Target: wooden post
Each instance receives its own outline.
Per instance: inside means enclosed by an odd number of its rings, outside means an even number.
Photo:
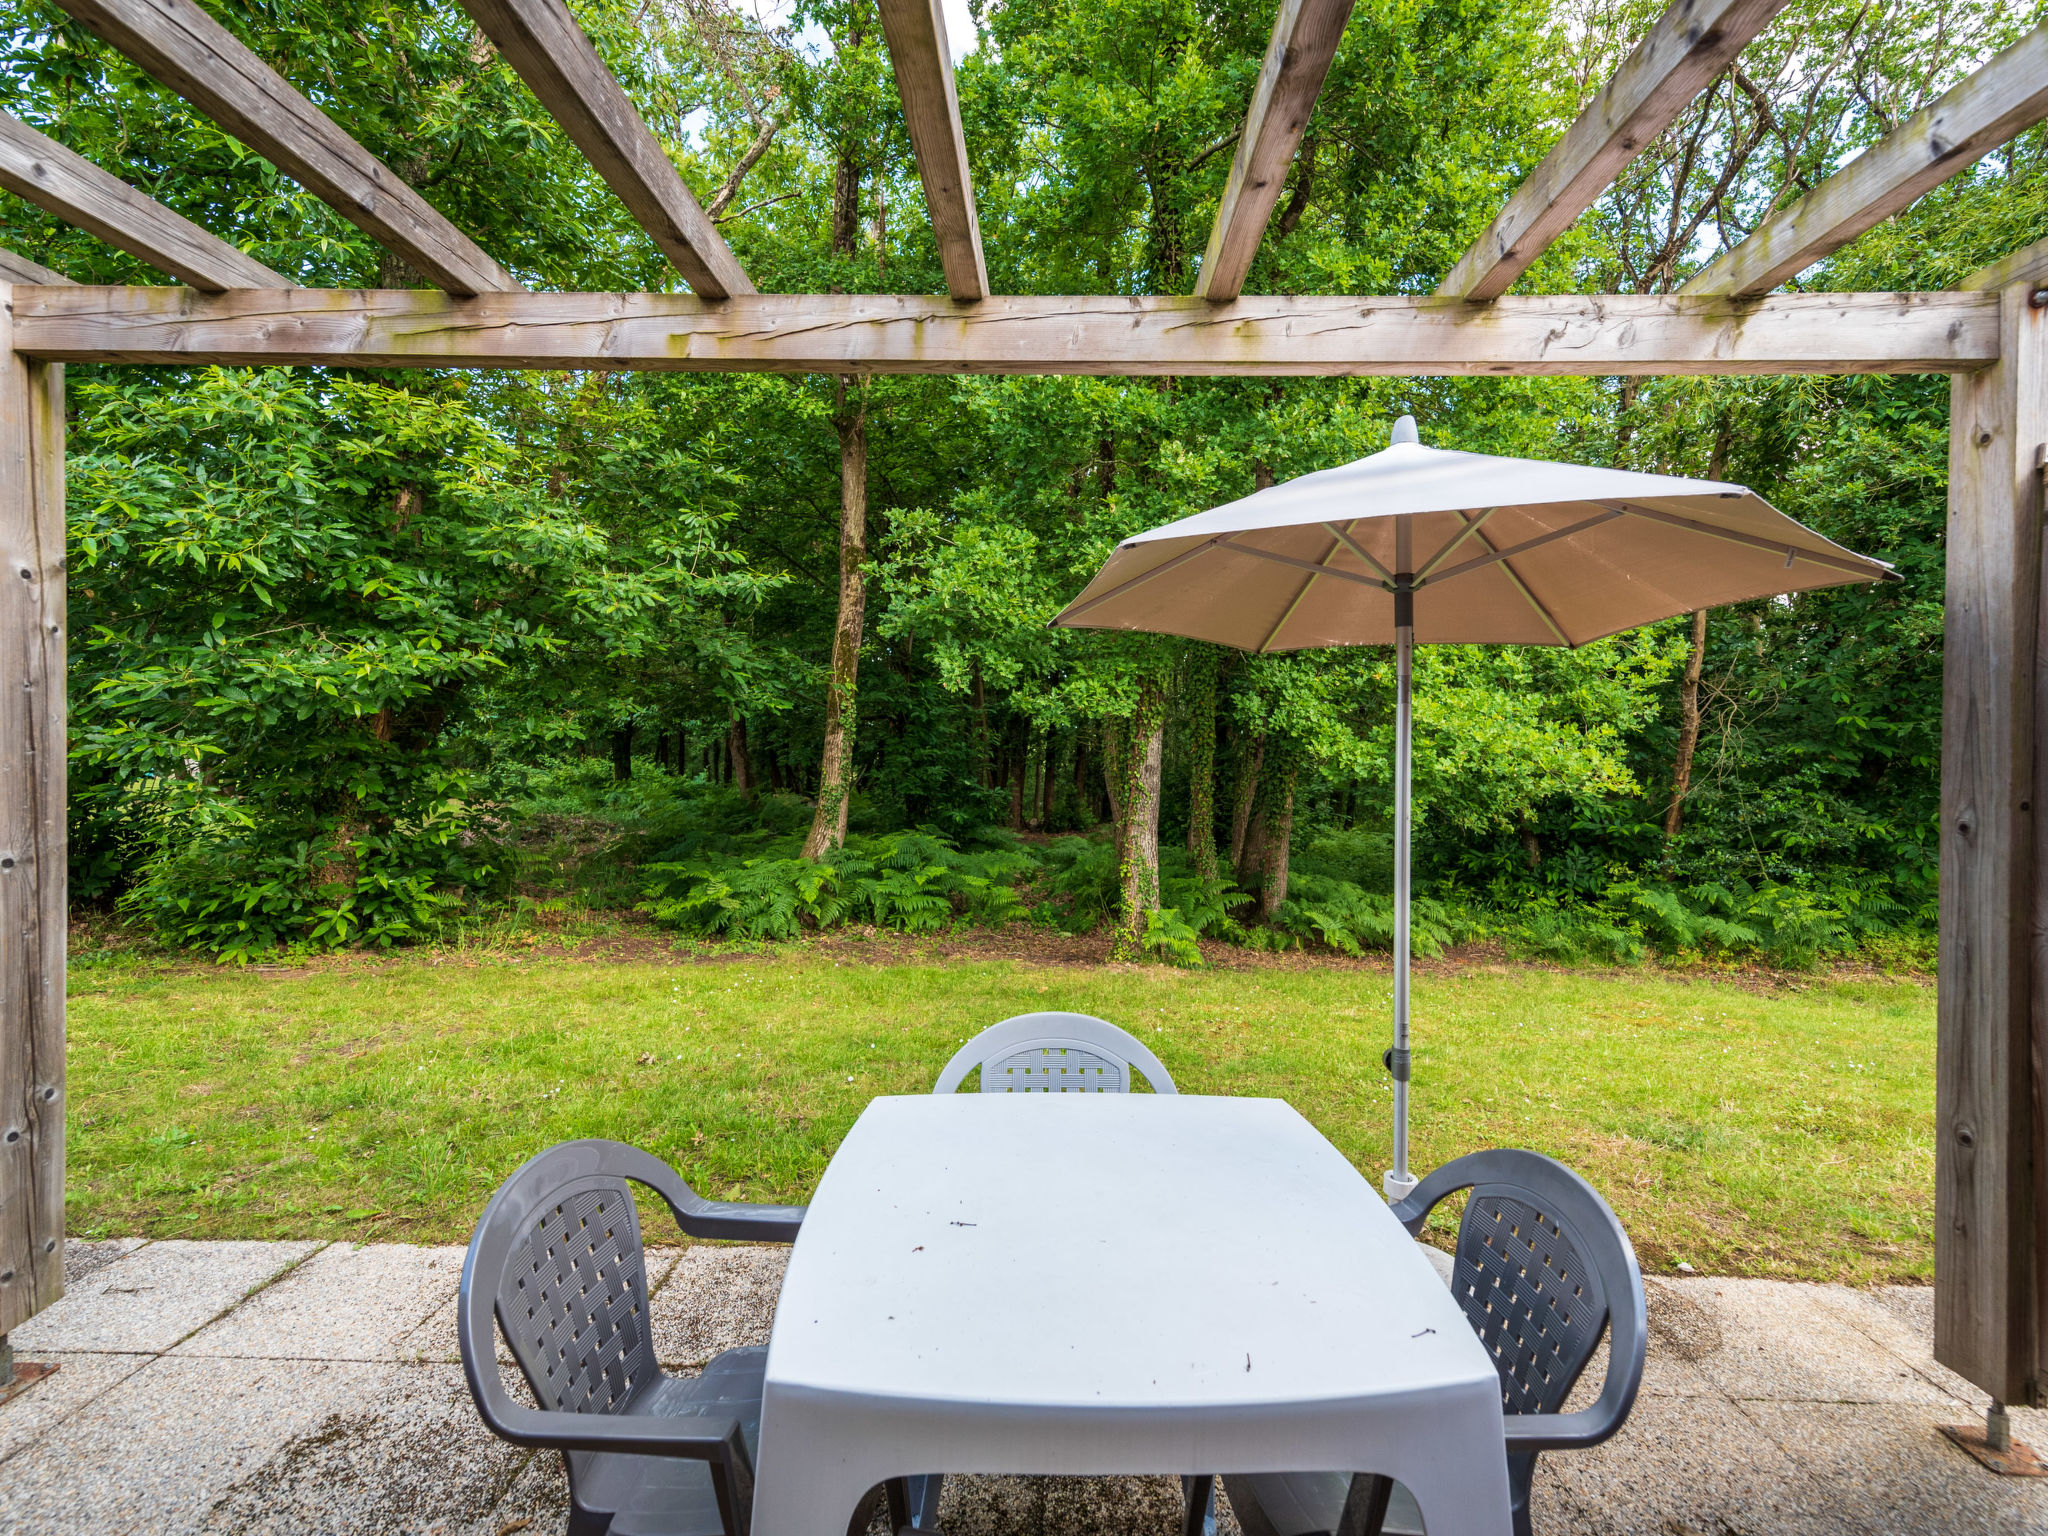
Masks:
[[[2032,286],[2018,283],[2001,292],[1999,362],[1953,379],[1945,637],[1936,1139],[1936,1358],[1999,1400],[2036,1402],[2043,1381],[2035,1183],[2037,1042],[2048,1042],[2048,860],[2035,857],[2034,808],[2048,792],[2048,771],[2035,721],[2048,721],[2048,664],[2043,664],[2040,451],[2048,439],[2048,310],[2034,306]]]
[[[0,833],[0,1336],[62,1296],[64,1209],[64,979],[67,900],[66,818],[64,426],[62,366],[29,360],[12,350],[13,288],[0,284]]]

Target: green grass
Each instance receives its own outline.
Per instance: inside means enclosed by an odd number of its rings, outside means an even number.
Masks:
[[[979,1027],[1015,1012],[1058,1007],[1103,1015],[1143,1034],[1187,1092],[1276,1095],[1294,1104],[1376,1182],[1385,1163],[1391,1093],[1377,1061],[1387,1039],[1390,985],[1384,973],[1329,967],[1190,972],[1033,966],[1000,961],[880,966],[797,948],[719,963],[663,966],[431,954],[288,975],[117,967],[75,973],[70,1008],[70,1229],[74,1234],[464,1241],[489,1192],[523,1158],[556,1139],[599,1134],[648,1146],[713,1196],[803,1200],[847,1128],[872,1095],[926,1091],[955,1046]],[[1824,981],[1774,992],[1638,972],[1586,975],[1496,966],[1417,977],[1415,1164],[1425,1169],[1472,1148],[1520,1144],[1553,1153],[1585,1172],[1622,1215],[1648,1267],[1866,1281],[1930,1276],[1934,996],[1920,983]]]

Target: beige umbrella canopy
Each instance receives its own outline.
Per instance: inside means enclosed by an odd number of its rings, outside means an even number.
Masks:
[[[1052,621],[1059,626],[1169,633],[1259,652],[1392,643],[1396,649],[1394,1044],[1385,1059],[1395,1081],[1393,1167],[1384,1180],[1390,1200],[1402,1198],[1417,1182],[1408,1171],[1408,995],[1413,643],[1508,643],[1573,646],[1679,613],[1768,595],[1887,578],[1892,567],[1833,544],[1736,484],[1427,448],[1419,443],[1413,417],[1403,416],[1386,450],[1125,539],[1083,592]]]
[[[1891,567],[1841,547],[1787,517],[1741,485],[1428,448],[1418,443],[1412,418],[1403,417],[1389,449],[1343,466],[1311,474],[1125,540],[1083,592],[1053,621],[1060,626],[1167,632],[1259,652],[1394,642],[1397,578],[1411,576],[1416,642],[1577,645],[1674,614],[1777,593],[1885,578]]]

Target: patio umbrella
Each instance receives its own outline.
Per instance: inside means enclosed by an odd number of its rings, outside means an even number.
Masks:
[[[1413,417],[1402,416],[1387,449],[1344,466],[1313,473],[1126,539],[1055,625],[1169,633],[1262,653],[1392,642],[1396,649],[1394,1040],[1387,1059],[1395,1085],[1393,1167],[1384,1180],[1391,1200],[1415,1184],[1408,1168],[1409,942],[1412,646],[1419,642],[1577,645],[1679,613],[1768,595],[1887,578],[1892,567],[1841,547],[1786,516],[1741,485],[1430,448],[1420,444]]]

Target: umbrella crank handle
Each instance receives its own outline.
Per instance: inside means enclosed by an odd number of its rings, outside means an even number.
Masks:
[[[1390,1047],[1383,1054],[1383,1065],[1396,1081],[1405,1083],[1411,1080],[1411,1051],[1404,1047]]]

